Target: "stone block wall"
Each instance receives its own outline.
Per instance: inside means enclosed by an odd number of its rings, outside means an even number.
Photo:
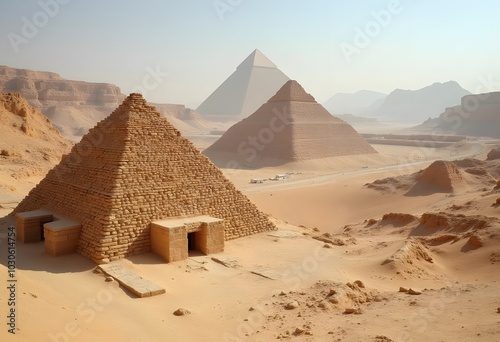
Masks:
[[[202,231],[198,233],[204,236],[203,241],[205,241],[204,249],[199,249],[205,254],[211,254],[220,253],[224,251],[224,226],[223,222],[215,222],[211,223],[205,224],[204,223]]]
[[[45,251],[52,256],[56,256],[76,252],[82,227],[80,223],[62,220],[46,223],[44,224],[45,246]]]
[[[27,212],[19,213],[15,214],[15,219],[17,231],[17,239],[24,243],[33,242],[37,242],[42,240],[42,236],[43,228],[44,223],[53,221],[53,214],[44,210],[36,210]]]
[[[153,252],[159,255],[168,262],[183,260],[187,258],[189,253],[189,246],[188,235],[193,233],[194,243],[194,249],[201,252],[206,255],[224,251],[224,227],[223,220],[212,219],[204,221],[202,217],[193,217],[191,218],[182,218],[183,222],[177,222],[180,220],[164,220],[151,223],[151,244]]]
[[[187,233],[187,228],[183,226],[172,228],[169,229],[153,223],[151,226],[151,243],[153,252],[161,256],[168,262],[171,262],[188,259]]]

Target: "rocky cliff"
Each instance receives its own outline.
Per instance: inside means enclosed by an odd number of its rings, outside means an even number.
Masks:
[[[85,133],[98,122],[102,120],[120,104],[125,97],[118,86],[106,83],[92,83],[80,81],[68,80],[55,73],[12,68],[5,66],[0,66],[0,91],[9,92],[18,92],[28,101],[30,105],[36,108],[49,118],[54,126],[67,138],[78,142]],[[155,104],[162,115],[166,117],[185,135],[193,135],[210,132],[215,126],[201,117],[195,111],[180,104]]]
[[[464,96],[461,100],[461,105],[447,108],[438,118],[426,120],[422,125],[415,127],[414,130],[444,133],[453,133],[463,135],[492,137],[496,138],[500,138],[500,92],[494,92],[482,94]]]
[[[0,91],[7,92],[18,92],[27,100],[30,105],[38,109],[49,118],[57,129],[65,136],[73,140],[77,140],[91,127],[101,120],[123,100],[124,96],[116,85],[104,83],[92,83],[80,81],[66,80],[56,73],[35,71],[23,69],[16,69],[5,66],[0,66]]]
[[[60,161],[62,155],[70,150],[72,144],[60,135],[50,122],[48,118],[28,104],[26,100],[18,93],[0,93],[0,191],[15,192],[18,186],[19,180],[29,177],[42,175]]]

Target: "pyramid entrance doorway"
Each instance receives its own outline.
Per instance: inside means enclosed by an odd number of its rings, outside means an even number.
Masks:
[[[194,254],[199,253],[206,255],[216,253],[223,252],[224,248],[224,229],[223,220],[208,216],[195,216],[191,217],[187,217],[155,221],[151,223],[151,244],[153,252],[159,255],[167,262],[172,262],[187,259],[190,253]]]

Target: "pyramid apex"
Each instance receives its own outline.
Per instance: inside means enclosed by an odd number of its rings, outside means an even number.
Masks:
[[[138,102],[146,104],[147,103],[142,94],[138,93],[131,93],[124,99],[123,103],[131,103]]]
[[[120,120],[127,119],[127,120],[133,117],[137,118],[140,117],[146,118],[147,117],[161,117],[159,111],[153,106],[148,104],[142,94],[138,93],[130,93],[116,109],[111,113],[110,117],[114,117],[115,123],[117,123],[117,118],[120,118]]]
[[[284,84],[278,91],[268,102],[288,102],[292,101],[301,102],[312,102],[317,103],[313,96],[307,93],[299,83],[295,80],[290,80]]]
[[[274,63],[265,56],[260,50],[256,49],[236,68],[247,68],[258,67],[271,68],[276,69],[277,67]]]
[[[130,93],[128,97],[126,98],[138,98],[143,99],[143,97],[141,93]]]

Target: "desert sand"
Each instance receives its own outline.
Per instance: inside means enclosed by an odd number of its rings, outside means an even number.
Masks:
[[[500,161],[491,150],[500,146],[500,141],[489,140],[460,142],[444,148],[374,145],[376,154],[296,162],[256,169],[243,166],[221,168],[224,175],[266,215],[279,229],[227,241],[223,253],[202,255],[193,251],[186,260],[166,264],[157,254],[147,253],[113,261],[166,288],[166,294],[139,299],[95,270],[96,264],[80,254],[53,257],[44,252],[44,243],[17,243],[17,331],[14,337],[5,330],[7,299],[7,228],[14,223],[10,212],[45,175],[44,171],[11,180],[12,188],[0,188],[0,279],[2,283],[0,305],[3,321],[0,337],[2,341],[261,341],[281,340],[316,341],[500,341],[500,218]],[[291,178],[250,185],[251,178],[268,178],[289,172]],[[12,172],[12,158],[2,155],[2,181]],[[198,139],[198,147],[208,146],[214,137],[205,136]],[[46,161],[45,170],[59,163],[57,156]],[[425,175],[437,167],[438,180]],[[36,158],[22,154],[23,160],[35,163]],[[173,315],[179,308],[186,315]],[[66,151],[62,140],[60,155]]]

